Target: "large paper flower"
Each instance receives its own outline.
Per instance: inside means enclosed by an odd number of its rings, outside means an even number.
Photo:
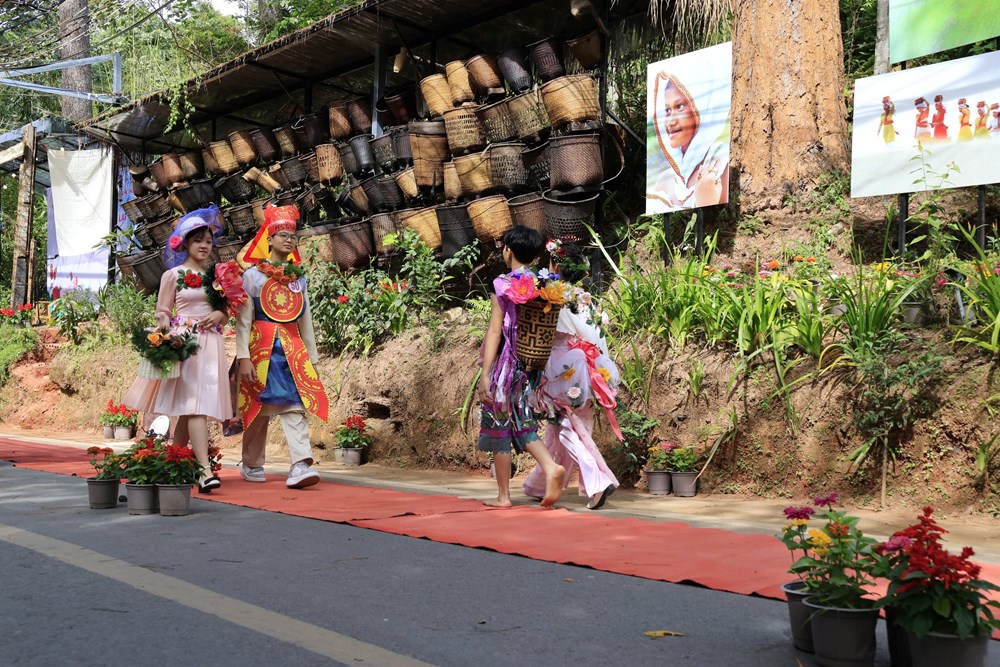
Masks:
[[[535,286],[535,282],[533,276],[526,274],[516,276],[512,276],[506,294],[507,298],[515,304],[523,304],[538,297],[539,293]]]
[[[544,311],[548,313],[553,305],[563,305],[567,302],[568,292],[566,284],[561,281],[551,281],[539,290],[539,294],[547,303]]]

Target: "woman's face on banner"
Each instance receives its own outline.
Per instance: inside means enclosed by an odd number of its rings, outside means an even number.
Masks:
[[[665,117],[665,124],[668,135],[669,143],[672,148],[680,148],[682,152],[686,150],[697,130],[697,120],[690,100],[679,88],[672,83],[668,83],[664,93]]]

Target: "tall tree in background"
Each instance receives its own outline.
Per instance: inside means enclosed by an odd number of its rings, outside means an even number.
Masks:
[[[90,14],[87,0],[65,0],[58,6],[59,26],[59,54],[61,59],[65,60],[82,58],[90,56]],[[62,72],[62,88],[92,93],[92,78],[90,66],[66,68]],[[91,117],[93,107],[91,101],[80,98],[66,96],[61,98],[61,106],[62,116],[72,121],[81,121]]]

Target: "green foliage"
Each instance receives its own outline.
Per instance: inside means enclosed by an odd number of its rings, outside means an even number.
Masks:
[[[390,336],[401,333],[406,327],[413,308],[407,284],[392,281],[386,272],[376,269],[368,269],[355,274],[346,274],[333,264],[318,263],[312,272],[308,283],[312,313],[320,344],[332,350],[355,349],[366,357],[376,345]]]
[[[962,293],[969,313],[974,316],[976,324],[962,324],[956,330],[955,343],[963,343],[975,346],[992,355],[1000,355],[1000,278],[983,251],[974,241],[972,235],[963,229],[962,232],[975,249],[979,260],[966,270],[966,278],[951,284]]]
[[[625,440],[615,443],[613,450],[622,457],[622,465],[616,468],[616,472],[622,483],[629,486],[635,484],[647,462],[650,438],[653,430],[659,423],[655,418],[649,417],[639,412],[627,410],[618,410],[617,415],[618,425]]]
[[[67,337],[75,344],[80,344],[83,339],[84,331],[81,325],[87,322],[97,321],[99,311],[96,295],[90,290],[86,288],[79,288],[66,293],[51,304],[50,309],[52,317],[58,325],[60,334]]]
[[[168,371],[174,362],[181,362],[196,354],[198,347],[198,337],[191,332],[171,333],[168,328],[162,327],[150,332],[142,326],[138,326],[131,332],[131,343],[134,349],[144,358],[164,371]]]
[[[262,2],[257,2],[258,12],[250,19],[250,24],[256,34],[260,35],[262,44],[268,42],[312,24],[347,7],[358,4],[358,0],[266,0]]]
[[[5,385],[10,378],[10,370],[15,363],[26,356],[32,354],[39,348],[40,342],[38,335],[33,329],[3,325],[0,329],[0,386]]]
[[[697,455],[693,446],[687,446],[685,447],[679,447],[673,450],[671,457],[670,470],[674,472],[695,472],[697,469]]]
[[[471,271],[479,252],[478,247],[472,245],[462,248],[455,256],[442,260],[437,260],[434,255],[434,251],[422,241],[417,233],[409,229],[405,229],[398,233],[387,235],[383,241],[386,246],[396,248],[402,255],[401,265],[397,278],[408,285],[410,303],[417,309],[418,314],[425,309],[439,306],[448,298],[444,287],[452,278],[451,272],[457,269]]]
[[[687,373],[688,385],[690,391],[693,397],[697,398],[700,394],[702,390],[702,385],[704,380],[705,370],[703,362],[699,359],[693,358]]]
[[[132,334],[137,328],[152,327],[155,323],[155,315],[156,295],[143,295],[135,278],[124,276],[120,282],[106,285],[98,294],[100,310],[110,319],[116,333],[121,341],[129,340]]]

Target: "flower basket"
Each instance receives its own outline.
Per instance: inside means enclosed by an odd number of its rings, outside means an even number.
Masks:
[[[560,307],[552,304],[547,313],[545,308],[550,305],[543,300],[537,299],[517,306],[517,322],[516,355],[528,371],[536,371],[544,369],[552,349]]]
[[[138,377],[149,380],[164,380],[175,379],[180,376],[180,362],[176,361],[170,363],[169,367],[165,370],[161,366],[150,361],[149,359],[143,358],[140,362],[138,369]]]

